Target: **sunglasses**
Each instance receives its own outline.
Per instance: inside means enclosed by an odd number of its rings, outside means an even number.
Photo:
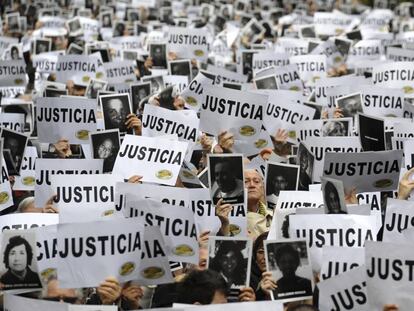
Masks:
[[[78,298],[76,297],[66,297],[59,296],[55,297],[45,297],[42,299],[49,301],[53,301],[60,302],[62,301],[66,303],[70,303],[73,304],[77,302]]]

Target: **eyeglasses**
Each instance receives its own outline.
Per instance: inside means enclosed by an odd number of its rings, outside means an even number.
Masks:
[[[68,297],[58,296],[56,297],[45,297],[43,298],[44,300],[60,302],[70,303],[73,304],[77,302],[78,298],[79,297]]]

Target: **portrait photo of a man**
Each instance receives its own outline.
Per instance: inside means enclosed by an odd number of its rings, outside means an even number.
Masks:
[[[215,204],[221,199],[223,199],[223,203],[235,204],[239,204],[244,202],[243,160],[241,155],[235,155],[209,155],[208,159],[209,163],[209,180],[211,195]]]
[[[118,128],[121,133],[127,133],[127,127],[125,123],[127,117],[131,112],[130,98],[128,94],[115,94],[113,95],[105,95],[100,97],[101,106],[104,116],[104,121],[105,129],[114,129]]]

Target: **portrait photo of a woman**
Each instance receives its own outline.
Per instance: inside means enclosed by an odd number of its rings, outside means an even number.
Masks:
[[[33,271],[30,267],[34,258],[34,254],[31,246],[25,238],[19,235],[10,237],[10,238],[4,250],[3,262],[7,270],[1,277],[0,280],[1,286],[3,290],[29,288],[37,288],[41,287],[41,283],[37,273]]]
[[[227,282],[228,286],[231,288],[245,287],[248,283],[247,275],[250,270],[248,257],[244,257],[245,250],[251,250],[250,241],[242,240],[215,240],[215,253],[214,258],[210,256],[209,269],[215,270],[216,272],[220,273]]]

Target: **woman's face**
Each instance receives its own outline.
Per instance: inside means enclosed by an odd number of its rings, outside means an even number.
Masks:
[[[232,273],[235,269],[237,265],[237,262],[235,254],[233,251],[231,251],[229,252],[223,256],[222,261],[222,272],[226,275],[228,275]]]
[[[295,260],[295,257],[290,253],[286,253],[281,256],[281,257],[278,263],[277,264],[282,273],[284,277],[290,277],[294,276],[296,271],[297,267]]]
[[[265,248],[261,247],[257,250],[256,255],[256,261],[258,265],[261,272],[265,272],[266,271],[266,267],[265,254],[264,249]]]
[[[25,245],[21,244],[23,245],[16,246],[12,248],[9,254],[8,263],[9,261],[9,267],[11,270],[20,272],[26,269],[27,265],[27,254]]]

